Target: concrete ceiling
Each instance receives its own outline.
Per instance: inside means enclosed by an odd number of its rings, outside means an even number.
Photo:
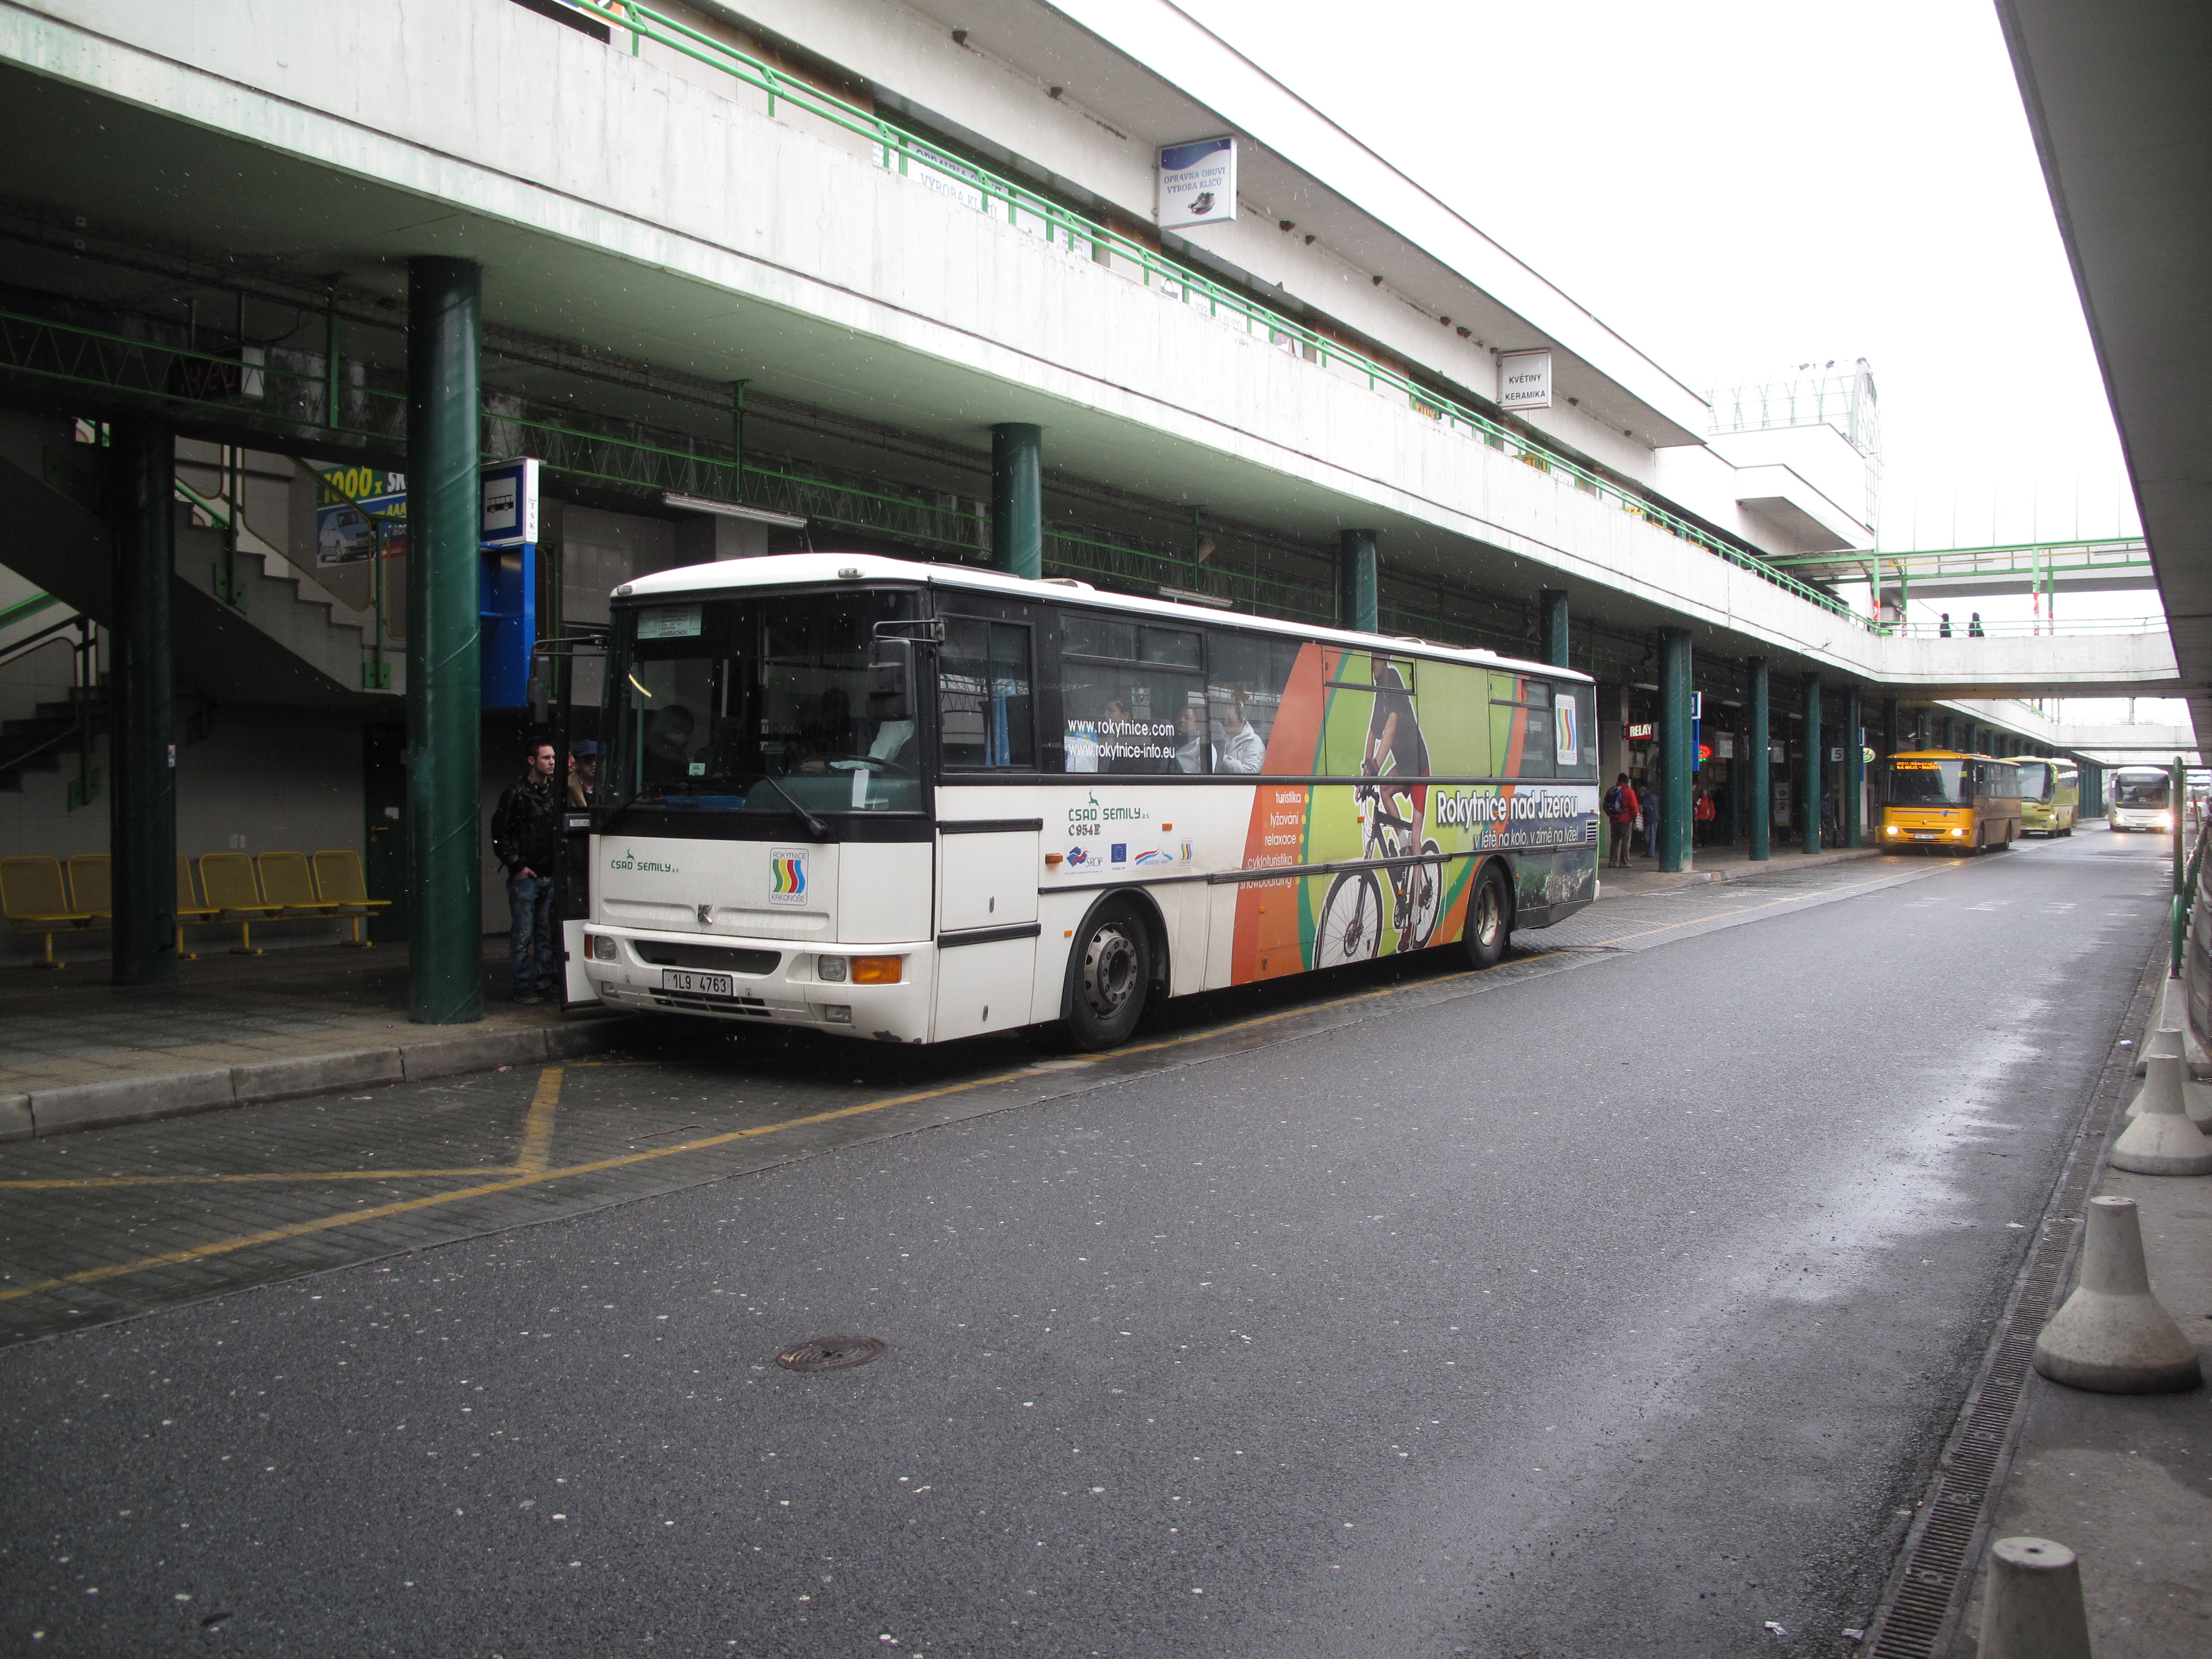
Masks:
[[[1997,0],[1997,8],[2123,442],[2196,732],[2212,732],[2212,6],[2201,0]]]

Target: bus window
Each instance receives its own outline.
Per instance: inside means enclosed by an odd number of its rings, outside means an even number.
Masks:
[[[1212,749],[1206,738],[1200,637],[1194,630],[1161,628],[1071,611],[1064,614],[1062,648],[1057,667],[1062,726],[1060,764],[1066,772],[1203,774],[1211,769]]]
[[[1962,761],[1900,759],[1890,762],[1886,769],[1884,800],[1888,804],[1904,805],[1940,805],[1961,804],[1961,784],[1966,781]]]
[[[2168,804],[2170,777],[2165,771],[2143,769],[2116,769],[2108,786],[2108,796],[2112,804],[2135,807],[2164,807]]]
[[[919,757],[913,722],[878,722],[866,717],[866,661],[875,624],[912,614],[908,594],[861,590],[848,593],[789,595],[768,606],[751,599],[715,599],[622,608],[608,689],[608,719],[602,739],[602,793],[612,805],[690,812],[790,812],[794,799],[814,811],[916,810],[921,804]],[[763,778],[777,781],[775,787],[755,789]]]
[[[1555,775],[1556,719],[1550,684],[1526,676],[1492,675],[1492,716],[1493,755],[1499,757],[1501,775],[1517,778],[1550,778]]]
[[[945,641],[939,657],[939,715],[942,757],[946,768],[1035,769],[1033,698],[1029,629],[1022,624],[957,617],[945,619]]]
[[[2042,803],[2051,800],[2055,769],[2049,762],[2028,761],[2018,764],[2020,793],[2023,800]]]
[[[1209,632],[1207,689],[1209,740],[1217,772],[1251,775],[1264,770],[1267,747],[1300,647],[1297,641],[1217,629]],[[1300,757],[1289,769],[1304,774],[1312,763],[1310,756]]]

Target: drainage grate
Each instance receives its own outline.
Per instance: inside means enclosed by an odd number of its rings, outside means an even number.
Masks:
[[[2037,1243],[2021,1272],[1994,1345],[1944,1453],[1863,1650],[1863,1659],[1936,1659],[1948,1650],[1986,1539],[1989,1515],[2002,1491],[2037,1337],[2060,1300],[2087,1198],[2101,1165],[2106,1134],[2129,1092],[2133,1047],[2114,1046],[2045,1210]],[[2163,976],[2163,951],[2147,970],[2122,1029],[2144,1031]]]
[[[842,1336],[811,1340],[788,1348],[777,1355],[777,1364],[788,1370],[810,1372],[846,1369],[866,1364],[885,1352],[887,1343],[877,1339]]]

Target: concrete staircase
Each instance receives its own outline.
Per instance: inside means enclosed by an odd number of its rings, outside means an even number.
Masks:
[[[177,674],[181,685],[223,704],[337,708],[396,718],[404,689],[404,664],[390,651],[391,686],[371,691],[362,683],[374,613],[353,607],[290,561],[279,544],[283,527],[241,523],[237,551],[228,562],[232,598],[219,591],[226,562],[222,503],[201,512],[188,489],[177,505],[176,571],[172,593]],[[104,623],[110,616],[108,528],[82,480],[93,471],[68,422],[12,414],[0,417],[0,521],[9,525],[4,561],[10,569],[77,611]]]

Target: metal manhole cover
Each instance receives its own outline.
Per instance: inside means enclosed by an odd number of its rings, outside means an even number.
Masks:
[[[777,1356],[778,1364],[795,1371],[815,1372],[849,1368],[867,1363],[882,1355],[888,1345],[878,1339],[844,1336],[834,1336],[805,1341],[785,1350]]]

